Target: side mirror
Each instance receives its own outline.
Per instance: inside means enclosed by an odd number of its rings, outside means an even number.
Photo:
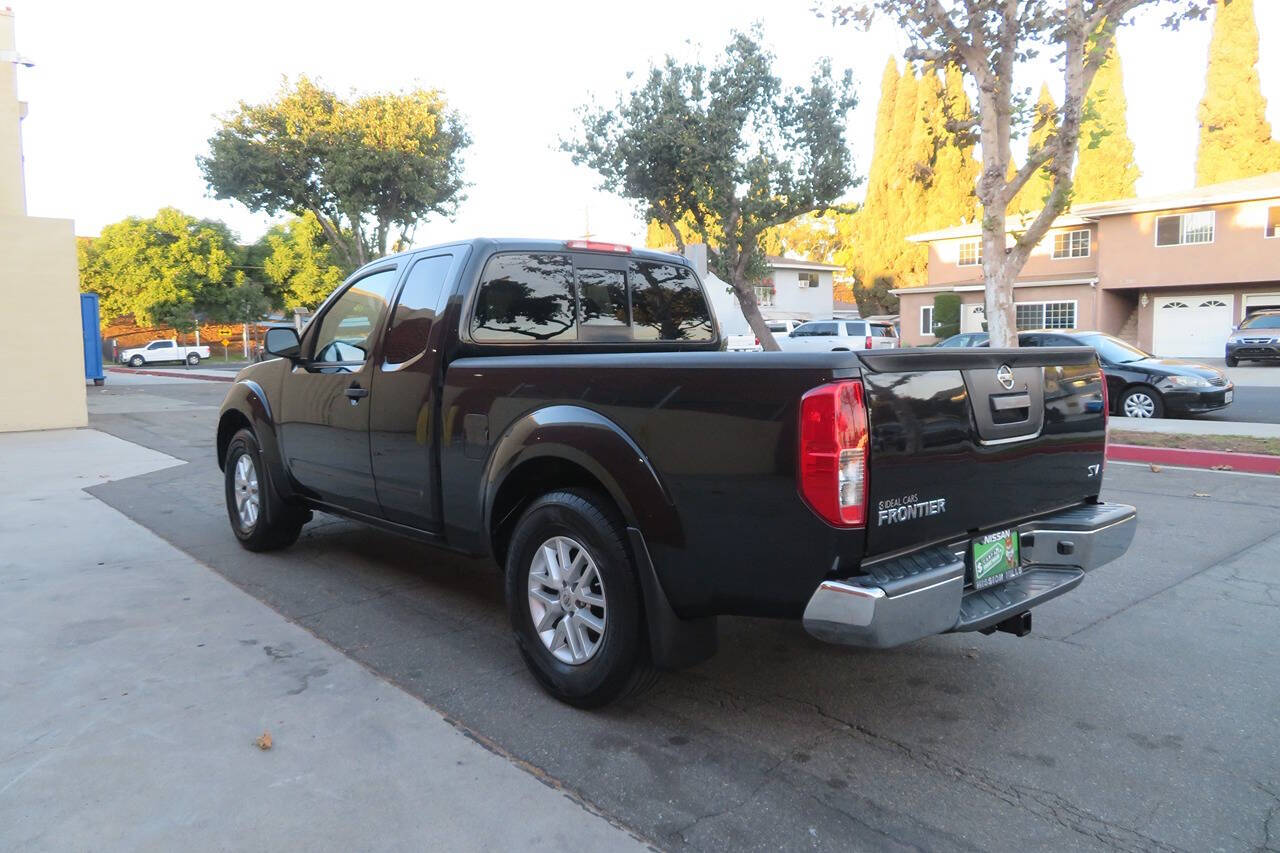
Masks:
[[[267,330],[264,342],[264,348],[267,353],[274,356],[295,359],[300,356],[300,338],[293,328],[275,327]]]

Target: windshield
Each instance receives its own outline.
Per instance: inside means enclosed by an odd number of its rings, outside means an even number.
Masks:
[[[1129,363],[1152,357],[1149,354],[1123,341],[1108,335],[1096,334],[1095,335],[1081,336],[1080,340],[1095,348],[1100,357],[1105,361],[1118,364]]]
[[[1249,317],[1242,322],[1239,327],[1241,329],[1280,329],[1280,315],[1266,315],[1256,314]]]

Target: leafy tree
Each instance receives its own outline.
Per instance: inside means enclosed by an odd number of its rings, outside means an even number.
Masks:
[[[282,225],[276,225],[266,234],[255,248],[266,282],[272,287],[269,294],[276,304],[289,308],[303,307],[315,308],[341,283],[350,270],[331,262],[331,248],[324,239],[322,228],[312,213],[308,212]]]
[[[580,134],[561,143],[576,164],[588,166],[600,174],[604,188],[635,201],[646,217],[664,223],[681,250],[684,244],[679,222],[689,216],[700,239],[707,244],[717,269],[734,290],[748,323],[766,349],[778,349],[760,314],[751,280],[751,269],[760,262],[762,236],[770,228],[833,203],[852,183],[850,156],[845,137],[846,116],[855,103],[850,72],[834,77],[829,62],[820,62],[806,88],[785,89],[772,71],[773,59],[755,33],[734,33],[722,57],[710,68],[701,62],[683,63],[669,57],[630,92],[620,94],[614,106],[589,105],[580,111]]]
[[[1073,180],[1074,186],[1073,201],[1086,203],[1135,197],[1137,192],[1137,181],[1141,174],[1135,160],[1135,149],[1127,129],[1127,101],[1124,90],[1121,60],[1114,43],[1093,80],[1081,126],[1080,150]]]
[[[1015,196],[1009,207],[1010,213],[1026,214],[1038,211],[1044,207],[1052,189],[1052,176],[1043,168],[1033,173]],[[1050,139],[1056,128],[1055,117],[1059,109],[1046,83],[1042,85],[1036,104],[1028,148],[1030,152],[1041,149]],[[1016,175],[1016,169],[1010,161],[1010,172]]]
[[[898,20],[911,42],[906,58],[943,66],[954,62],[973,82],[978,97],[976,119],[969,128],[976,132],[982,149],[983,167],[976,193],[983,210],[983,264],[986,287],[986,315],[993,345],[1017,346],[1013,285],[1028,257],[1056,219],[1068,207],[1086,95],[1113,42],[1115,30],[1137,7],[1174,6],[1167,22],[1171,27],[1190,17],[1204,18],[1210,0],[917,0],[856,0],[850,5],[836,5],[831,11],[837,23],[868,23],[878,13]],[[1064,99],[1042,144],[1029,150],[1026,162],[1010,177],[1011,141],[1017,128],[1021,96],[1015,82],[1019,69],[1048,49],[1063,70]],[[1010,240],[1007,216],[1009,205],[1031,176],[1043,170],[1049,176],[1049,190],[1044,208]]]
[[[81,291],[99,293],[104,318],[132,314],[140,324],[164,324],[185,332],[195,328],[199,319],[222,321],[231,305],[238,305],[247,295],[247,291],[236,292],[247,284],[244,272],[236,269],[240,253],[233,235],[222,222],[198,220],[173,208],[164,208],[149,220],[133,217],[104,227],[99,238],[78,243]]]
[[[969,133],[954,129],[966,127],[972,122],[972,108],[963,84],[963,74],[954,66],[947,66],[944,76],[945,83],[938,116],[933,121],[939,135],[935,137],[934,176],[925,225],[926,230],[943,228],[976,220],[977,206],[975,191],[980,167],[973,153],[973,142]]]
[[[933,332],[938,340],[943,340],[959,333],[960,327],[960,297],[954,293],[940,293],[935,295],[933,302]]]
[[[416,89],[405,93],[380,93],[344,100],[304,76],[291,86],[286,84],[273,102],[253,105],[241,101],[237,109],[221,119],[221,127],[209,140],[209,154],[197,160],[211,191],[219,199],[236,199],[253,211],[274,215],[284,210],[299,216],[311,213],[344,267],[353,268],[386,252],[394,231],[400,242],[409,242],[418,223],[433,214],[452,216],[463,196],[461,152],[470,141],[460,118],[449,110],[440,91]]]
[[[1218,0],[1210,45],[1205,93],[1199,107],[1200,139],[1197,163],[1197,185],[1213,184],[1280,170],[1280,142],[1273,140],[1257,68],[1259,56],[1259,38],[1252,0],[1232,0],[1228,4]]]

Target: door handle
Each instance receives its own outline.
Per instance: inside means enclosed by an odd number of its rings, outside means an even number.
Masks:
[[[361,398],[368,396],[369,393],[368,389],[364,389],[357,384],[353,384],[345,390],[344,394],[354,402]]]

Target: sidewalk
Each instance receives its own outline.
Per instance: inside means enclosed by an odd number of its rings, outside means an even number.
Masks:
[[[1206,435],[1249,436],[1263,438],[1280,438],[1280,424],[1188,419],[1149,419],[1118,417],[1111,417],[1108,421],[1109,430],[1125,430],[1152,433]]]
[[[538,778],[478,744],[438,715],[81,489],[183,462],[93,430],[0,434],[0,707],[0,848],[7,850],[126,849],[199,850],[526,849],[644,850],[644,845]],[[266,730],[275,742],[268,752],[252,744]],[[264,572],[279,557],[263,556]]]

